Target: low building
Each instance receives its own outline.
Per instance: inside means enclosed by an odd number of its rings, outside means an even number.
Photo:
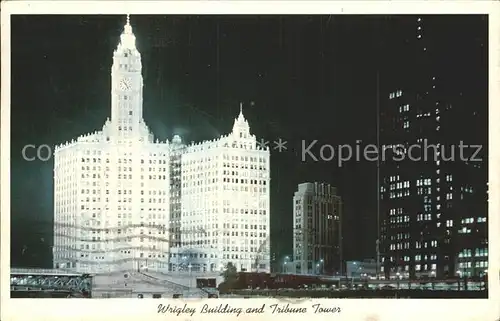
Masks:
[[[377,265],[376,260],[366,260],[362,261],[346,261],[346,273],[347,277],[360,278],[368,278],[377,276]]]

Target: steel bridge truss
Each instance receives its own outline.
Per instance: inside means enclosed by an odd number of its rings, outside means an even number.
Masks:
[[[11,290],[42,290],[65,291],[84,293],[91,293],[92,277],[89,275],[72,275],[68,276],[60,275],[40,275],[18,274],[11,274],[10,278]]]

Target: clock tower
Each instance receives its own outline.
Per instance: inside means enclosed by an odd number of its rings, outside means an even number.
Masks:
[[[137,136],[143,123],[142,114],[143,92],[143,80],[141,72],[142,68],[141,61],[141,56],[135,45],[135,39],[130,22],[129,15],[127,15],[127,20],[120,38],[120,42],[117,48],[114,52],[111,76],[112,91],[111,96],[111,119],[114,136],[120,139],[132,138]]]

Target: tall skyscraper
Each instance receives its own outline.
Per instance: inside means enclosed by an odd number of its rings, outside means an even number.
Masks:
[[[94,273],[146,268],[158,271],[219,271],[231,261],[239,271],[257,270],[262,272],[270,270],[269,246],[270,166],[269,148],[260,148],[241,109],[230,134],[211,141],[185,145],[177,134],[170,143],[155,141],[142,117],[142,99],[143,79],[141,73],[141,56],[136,47],[131,25],[128,19],[120,38],[120,42],[114,53],[111,75],[111,115],[101,131],[81,136],[72,141],[56,147],[54,173],[55,205],[54,212],[54,267]]]
[[[293,198],[293,226],[294,230],[293,249],[293,263],[296,268],[296,272],[302,274],[332,274],[336,272],[342,272],[342,236],[341,232],[342,212],[341,198],[337,194],[336,189],[328,184],[314,183],[303,183],[298,185],[298,189]]]
[[[382,260],[381,270],[388,278],[396,276],[414,278],[422,277],[481,276],[487,268],[487,176],[486,153],[487,135],[479,126],[487,126],[484,113],[487,109],[487,102],[470,95],[473,90],[459,81],[448,64],[456,47],[446,49],[448,39],[441,23],[439,28],[435,28],[438,18],[416,17],[412,24],[390,35],[395,38],[400,37],[402,41],[391,49],[395,56],[387,57],[385,68],[380,73],[380,151],[388,150],[380,165],[380,233]],[[483,145],[481,152],[472,159],[475,149],[466,147],[460,155],[459,144],[467,145]],[[461,46],[471,43],[479,47],[479,43],[465,39]],[[398,64],[397,69],[389,64]],[[481,68],[475,61],[475,67]]]
[[[169,218],[169,143],[155,141],[143,119],[142,110],[143,79],[141,72],[141,56],[136,47],[131,25],[127,19],[119,44],[113,55],[113,65],[111,71],[111,119],[107,120],[101,131],[79,137],[75,140],[57,147],[55,151],[54,185],[55,189],[54,213],[55,217],[54,264],[56,268],[68,268],[89,272],[104,272],[127,268],[136,269],[146,265],[156,269],[168,268],[168,229],[165,224]]]

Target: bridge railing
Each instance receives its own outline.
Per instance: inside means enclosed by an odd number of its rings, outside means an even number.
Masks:
[[[73,275],[77,276],[83,274],[76,273],[70,270],[56,269],[50,269],[28,268],[11,268],[10,270],[10,274],[13,275]]]

